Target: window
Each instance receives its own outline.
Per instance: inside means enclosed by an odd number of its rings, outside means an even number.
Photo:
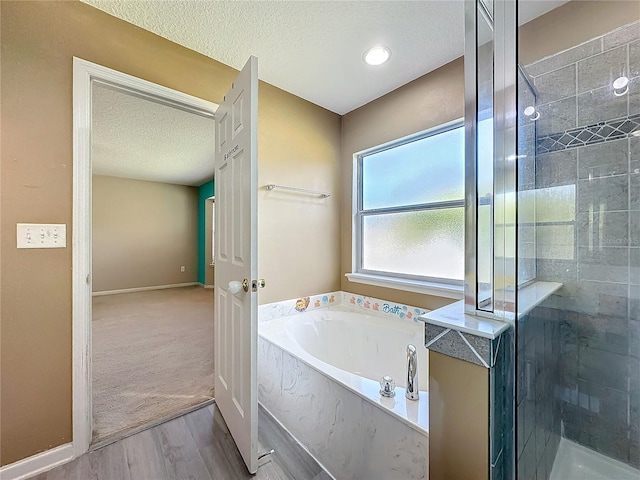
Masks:
[[[464,129],[462,121],[456,121],[407,138],[356,154],[356,174],[354,230],[355,237],[354,262],[354,273],[349,275],[350,280],[363,281],[364,276],[409,281],[415,284],[445,284],[461,286],[464,275]]]

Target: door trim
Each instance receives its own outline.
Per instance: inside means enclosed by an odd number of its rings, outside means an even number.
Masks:
[[[92,356],[91,335],[91,267],[92,263],[91,204],[92,185],[90,152],[91,146],[91,83],[96,81],[116,89],[122,90],[194,113],[212,118],[219,105],[79,58],[73,57],[73,182],[72,247],[72,399],[73,445],[74,458],[86,453],[89,449],[92,433],[92,379],[91,362]]]

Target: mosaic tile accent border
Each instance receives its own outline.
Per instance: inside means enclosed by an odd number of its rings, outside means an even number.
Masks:
[[[629,137],[636,132],[640,132],[640,114],[629,116],[597,123],[553,134],[538,137],[536,143],[537,153],[542,154],[610,141]]]
[[[487,368],[493,368],[497,363],[502,341],[503,334],[492,340],[490,339],[432,324],[425,323],[425,348],[465,361]]]
[[[419,322],[417,317],[429,312],[428,310],[375,298],[339,291],[292,299],[258,306],[258,323],[281,317],[293,315],[307,311],[339,305],[347,306],[364,310],[365,312],[384,315],[393,318]]]
[[[416,323],[419,323],[418,317],[429,312],[429,310],[422,309],[417,307],[401,304],[365,296],[353,294],[348,292],[342,292],[343,296],[343,305],[359,308],[374,314],[381,314],[396,318],[410,320]]]

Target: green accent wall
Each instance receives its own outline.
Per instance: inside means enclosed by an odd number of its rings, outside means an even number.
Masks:
[[[198,282],[204,285],[205,283],[206,261],[205,250],[206,252],[206,223],[205,219],[206,211],[206,200],[214,195],[214,181],[210,181],[198,187]]]

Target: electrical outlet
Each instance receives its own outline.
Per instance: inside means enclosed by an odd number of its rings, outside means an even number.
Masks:
[[[66,224],[34,224],[18,223],[16,228],[17,236],[17,248],[25,248],[29,249],[40,248],[66,248]]]
[[[181,266],[180,269],[181,272],[185,272],[186,271],[186,267],[185,266]]]

